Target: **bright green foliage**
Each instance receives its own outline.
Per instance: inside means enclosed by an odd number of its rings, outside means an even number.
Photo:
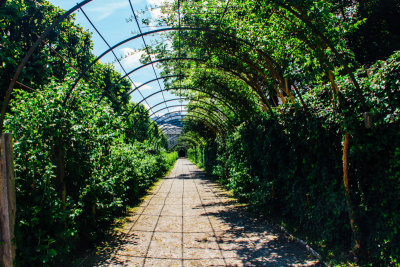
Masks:
[[[163,147],[151,145],[148,141],[141,143],[130,137],[132,124],[125,122],[125,117],[116,114],[109,103],[104,100],[98,105],[98,93],[84,85],[76,89],[74,106],[67,110],[61,104],[73,80],[69,79],[65,84],[52,83],[46,86],[39,93],[34,94],[18,91],[12,103],[12,113],[7,117],[6,130],[13,133],[18,207],[16,224],[17,259],[18,265],[55,265],[71,263],[70,254],[78,245],[82,248],[101,237],[107,230],[116,216],[120,216],[125,210],[125,206],[135,204],[150,185],[173,165],[177,157],[176,153],[168,155]],[[144,120],[144,115],[132,116],[134,120]],[[146,138],[157,137],[146,132]],[[67,196],[63,202],[63,187]],[[151,123],[147,116],[149,128]],[[64,162],[64,170],[60,165]]]
[[[3,101],[6,90],[18,66],[29,49],[46,28],[52,24],[56,18],[66,12],[44,0],[4,0],[0,4],[0,99]],[[38,47],[37,52],[33,54],[20,75],[18,81],[37,90],[42,86],[52,81],[62,82],[69,74],[71,67],[79,72],[85,69],[95,57],[92,53],[93,44],[91,38],[91,34],[75,23],[74,16],[70,16],[56,27]],[[130,97],[125,93],[132,89],[127,79],[117,82],[121,75],[109,65],[97,64],[82,78],[95,88],[113,101],[113,108],[117,110],[120,103],[126,104]],[[27,89],[16,84],[17,88]]]
[[[71,265],[71,252],[77,249],[84,249],[106,233],[115,217],[122,215],[127,206],[135,204],[157,177],[162,176],[173,164],[178,155],[165,153],[166,137],[149,116],[148,111],[141,105],[133,111],[127,93],[131,88],[131,84],[109,65],[97,63],[89,70],[75,89],[66,105],[62,104],[71,90],[79,73],[93,60],[91,34],[75,24],[74,16],[70,16],[58,25],[38,47],[19,76],[18,81],[33,88],[35,92],[17,84],[15,88],[22,88],[26,91],[14,90],[4,130],[13,133],[16,178],[17,200],[16,228],[17,262],[18,266]],[[51,25],[64,11],[43,0],[0,1],[0,99],[3,100],[7,88],[19,64],[28,50],[47,27]]]
[[[42,0],[37,1],[29,0],[21,0],[13,1],[7,0],[2,2],[1,6],[0,27],[1,48],[0,57],[0,76],[1,100],[3,100],[5,91],[18,65],[22,60],[30,46],[32,46],[40,34],[53,22],[54,18],[60,15],[63,11],[47,2]],[[82,28],[74,24],[74,19],[71,17],[62,23],[53,31],[45,42],[53,47],[54,51],[50,50],[46,44],[40,44],[39,48],[43,52],[33,54],[31,59],[23,71],[19,81],[35,89],[41,85],[48,83],[52,79],[63,80],[68,72],[69,64],[75,67],[79,70],[84,68],[93,56],[90,51],[92,47],[91,36],[88,32],[84,32]],[[56,53],[60,54],[70,62],[68,63],[63,61]]]

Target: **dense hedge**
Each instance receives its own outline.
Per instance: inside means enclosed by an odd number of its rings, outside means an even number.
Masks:
[[[6,123],[6,131],[13,133],[16,179],[17,203],[16,226],[17,266],[70,265],[72,260],[71,253],[77,248],[83,248],[97,240],[109,229],[115,217],[123,214],[127,206],[136,203],[154,181],[172,167],[177,157],[176,153],[168,154],[156,141],[153,145],[148,142],[137,142],[135,136],[130,136],[132,126],[124,116],[116,114],[110,104],[105,100],[99,103],[96,91],[84,85],[79,86],[75,92],[74,105],[67,107],[62,106],[63,99],[73,80],[72,79],[62,84],[52,83],[45,87],[38,93],[34,94],[18,91],[12,103],[12,113],[8,117]],[[148,114],[133,114],[134,121],[149,120]],[[150,137],[157,138],[149,127]]]
[[[254,115],[253,119],[241,125],[225,138],[220,138],[217,147],[211,142],[189,149],[189,157],[202,166],[213,165],[213,173],[232,190],[242,200],[250,203],[265,214],[276,218],[320,248],[327,247],[337,255],[329,255],[337,258],[341,251],[351,251],[352,238],[343,185],[342,140],[344,132],[349,132],[351,136],[349,162],[350,192],[361,234],[361,238],[368,264],[391,265],[399,264],[400,258],[400,238],[398,225],[400,224],[400,125],[400,53],[396,52],[387,62],[379,62],[368,70],[359,70],[357,74],[361,84],[361,93],[354,90],[349,80],[342,78],[337,82],[342,90],[339,107],[332,106],[327,88],[317,88],[304,97],[306,107],[292,104],[287,105],[274,115],[263,113]],[[372,128],[364,127],[363,114],[365,110],[369,111],[374,121]],[[213,155],[216,147],[218,156],[217,161]]]
[[[208,142],[203,145],[202,144],[198,144],[187,149],[187,155],[190,161],[191,161],[199,167],[204,169],[207,173],[212,173],[215,163],[217,159],[217,153],[218,144],[213,140],[209,140]]]

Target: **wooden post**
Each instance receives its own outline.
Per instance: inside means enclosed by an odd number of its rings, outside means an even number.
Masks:
[[[344,137],[343,152],[343,181],[345,190],[345,194],[347,209],[349,214],[350,224],[353,236],[354,242],[353,252],[357,258],[360,256],[360,248],[361,244],[360,237],[360,232],[356,217],[355,210],[354,206],[351,199],[350,191],[349,172],[348,174],[349,162],[348,158],[350,143],[350,134],[346,132]]]
[[[1,261],[2,266],[7,267],[13,267],[15,256],[15,249],[14,230],[16,206],[15,187],[12,144],[12,135],[9,133],[3,133],[0,137],[0,210],[0,215],[1,239],[0,243]]]

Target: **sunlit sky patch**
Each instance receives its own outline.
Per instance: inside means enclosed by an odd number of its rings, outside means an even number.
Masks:
[[[133,16],[128,0],[94,0],[82,8],[94,25],[103,36],[111,47],[121,41],[138,34],[139,30],[135,21],[129,21]],[[145,53],[139,50],[144,48],[143,39],[139,38],[121,46],[114,50],[120,61],[124,69],[128,72],[141,65],[140,59]],[[154,24],[146,25],[142,23],[142,19],[150,18],[155,19],[162,15],[160,8],[150,8],[164,5],[166,1],[154,0],[132,0],[133,7],[139,19],[139,23],[143,33],[153,29]],[[93,53],[97,56],[101,54],[108,49],[107,45],[96,32],[84,15],[82,11],[79,10],[74,13],[76,17],[76,21],[85,29],[93,33],[92,38],[94,45]],[[137,102],[163,88],[163,82],[160,80],[160,85],[156,82],[149,83],[141,87],[140,91],[135,91],[131,96],[132,101]],[[155,74],[151,66],[147,66],[137,71],[128,77],[134,82],[133,88],[155,78]],[[69,0],[48,0],[53,4],[62,8],[68,10],[76,5],[77,1]],[[116,70],[124,75],[125,73],[111,53],[102,58],[100,62],[113,64]],[[162,94],[158,94],[144,102],[147,108],[164,100]],[[155,41],[165,41],[170,46],[170,41],[162,39],[160,35],[152,36],[148,35],[144,37],[148,45]],[[164,94],[166,99],[177,98],[166,91]],[[160,77],[160,69],[155,65],[156,74]],[[146,10],[143,15],[140,11],[142,10]]]

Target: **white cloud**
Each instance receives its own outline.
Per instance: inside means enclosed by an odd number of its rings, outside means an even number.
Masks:
[[[120,49],[123,58],[121,62],[125,65],[130,68],[135,68],[140,66],[141,65],[140,60],[141,56],[146,52],[142,51],[138,51],[131,48],[124,48]]]
[[[87,10],[92,13],[91,17],[93,17],[95,21],[100,21],[108,17],[117,11],[121,9],[126,8],[129,6],[129,2],[127,1],[115,2],[117,1],[111,1],[104,4],[101,4],[90,7]]]
[[[135,50],[131,48],[127,47],[123,47],[125,48],[121,48],[120,51],[121,53],[122,51],[122,56],[124,56],[124,57],[129,55],[135,52]]]
[[[151,85],[147,84],[139,88],[140,91],[152,90],[154,88]],[[139,82],[135,82],[136,87],[132,84],[132,89],[136,89],[134,88],[141,86],[143,84]]]
[[[159,19],[167,16],[161,12],[161,10],[160,6],[163,6],[169,4],[171,4],[175,1],[173,0],[146,0],[147,4],[150,5],[150,13],[152,18],[155,19]],[[152,22],[149,26],[153,28],[155,26]]]

